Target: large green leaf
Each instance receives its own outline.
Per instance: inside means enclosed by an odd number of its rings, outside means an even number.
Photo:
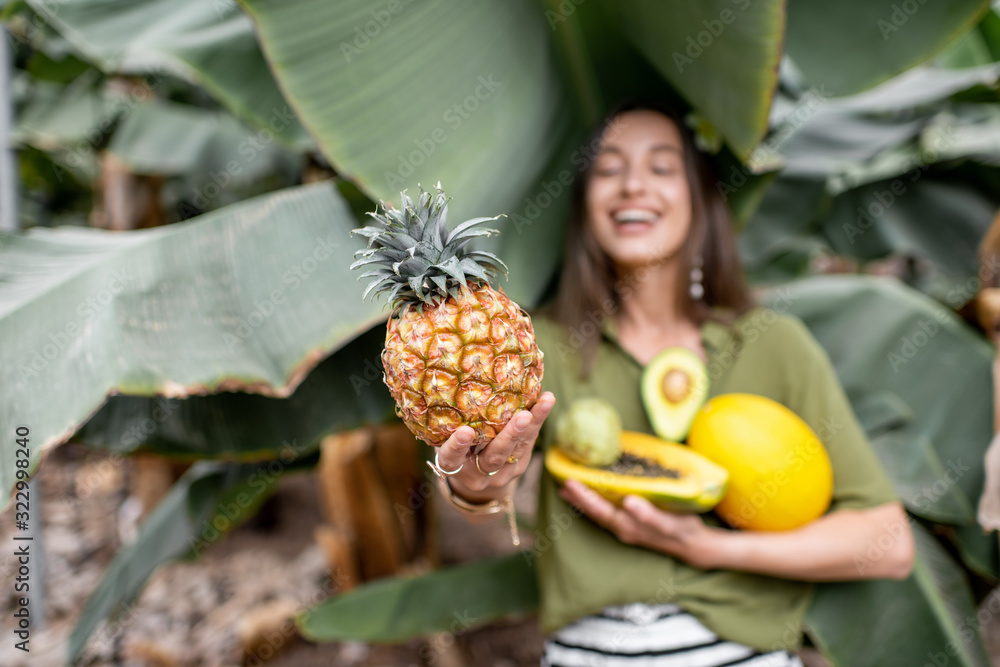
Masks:
[[[1000,198],[986,196],[973,187],[962,182],[945,182],[922,176],[917,172],[913,176],[881,181],[851,190],[834,199],[829,214],[822,222],[822,233],[836,252],[866,261],[897,254],[924,258],[933,263],[936,269],[954,278],[956,287],[975,276],[978,268],[977,248],[995,216]]]
[[[288,441],[303,451],[315,450],[323,436],[373,423],[383,423],[394,419],[394,404],[382,378],[381,354],[386,329],[380,324],[356,338],[319,364],[287,399],[235,392],[226,392],[183,399],[169,399],[132,396],[112,396],[78,433],[77,438],[88,445],[125,453],[139,449],[182,459],[215,458],[249,460],[272,458]]]
[[[782,177],[775,180],[764,194],[762,201],[739,235],[740,254],[749,277],[755,282],[782,282],[786,280],[770,280],[762,273],[781,256],[796,258],[794,265],[788,264],[789,272],[781,276],[786,279],[799,276],[806,270],[811,255],[825,245],[815,232],[816,222],[821,206],[827,199],[823,183],[817,180]]]
[[[777,0],[758,2],[723,0],[710,0],[694,3],[662,3],[651,0],[631,0],[613,3],[622,16],[626,32],[663,75],[719,129],[737,154],[746,158],[767,130],[771,98],[777,83],[785,21],[784,3]]]
[[[833,3],[822,0],[789,0],[786,51],[812,84],[834,95],[846,95],[871,87],[926,60],[971,29],[989,8],[989,0],[950,0],[946,2],[930,2],[918,0],[855,0],[848,2]]]
[[[829,354],[846,391],[859,415],[871,414],[877,404],[890,400],[905,407],[906,416],[891,421],[867,419],[876,452],[910,511],[921,516],[958,525],[974,525],[973,508],[981,493],[984,479],[981,461],[992,436],[992,381],[990,371],[993,349],[949,309],[892,279],[837,276],[806,279],[781,288],[771,304],[801,317]]]
[[[114,100],[96,90],[90,81],[80,80],[67,87],[48,82],[32,82],[30,89],[30,99],[18,116],[17,123],[12,132],[12,139],[16,142],[29,144],[43,150],[51,150],[68,145],[90,144],[101,144],[103,139],[102,123],[106,123],[113,115]]]
[[[368,192],[386,200],[396,200],[403,186],[432,185],[439,180],[456,199],[452,216],[463,218],[503,211],[532,183],[551,151],[561,113],[560,86],[547,52],[548,36],[544,20],[537,8],[523,0],[501,3],[458,3],[441,0],[393,4],[392,8],[375,8],[364,0],[330,3],[319,0],[248,0],[244,3],[257,25],[263,50],[290,100],[332,164]]]
[[[249,391],[272,396],[288,396],[320,359],[349,342],[382,318],[380,305],[362,301],[356,279],[348,267],[357,242],[349,241],[349,230],[358,224],[330,182],[250,200],[178,225],[123,234],[69,228],[0,235],[0,388],[0,422],[27,425],[32,431],[32,468],[47,449],[67,439],[104,401],[107,394],[184,396],[231,390]],[[13,442],[0,447],[2,489],[11,489],[14,470]]]
[[[954,70],[927,67],[914,69],[864,93],[841,98],[815,96],[786,103],[780,107],[789,115],[787,135],[778,149],[786,168],[783,175],[826,179],[832,195],[867,182],[905,173],[913,168],[990,149],[980,141],[979,146],[961,144],[955,134],[976,121],[975,112],[955,105],[951,100],[955,95],[981,86],[996,90],[1000,65],[993,64],[975,68]],[[996,110],[995,96],[992,104],[971,105]],[[973,118],[955,117],[957,110]],[[911,150],[893,152],[903,146]]]
[[[331,3],[320,0],[246,0],[244,4],[256,22],[262,47],[286,95],[332,165],[375,199],[396,200],[402,188],[430,187],[440,181],[453,200],[452,219],[550,209],[554,197],[540,188],[539,178],[565,134],[571,113],[550,57],[547,26],[538,8],[526,0],[497,3],[461,3],[433,0],[374,7],[364,0]],[[535,264],[523,266],[506,288],[516,297],[531,301],[555,267],[552,252]],[[506,235],[502,242],[517,249],[538,246],[546,224],[541,221]],[[534,210],[524,196],[543,199]],[[504,253],[504,260],[520,254],[513,250]]]
[[[273,492],[282,474],[302,467],[305,462],[294,460],[290,456],[274,465],[240,465],[205,462],[197,463],[180,478],[139,528],[135,539],[118,552],[84,606],[68,643],[68,664],[74,664],[92,634],[101,622],[122,612],[137,596],[154,570],[161,565],[189,554],[199,556],[205,548],[254,515],[262,504]]]
[[[1000,60],[1000,7],[994,2],[992,7],[984,16],[978,25],[961,39],[942,52],[936,61],[944,66],[960,68],[969,67],[990,63]]]
[[[152,102],[133,105],[112,136],[107,149],[137,173],[170,175],[198,173],[213,174],[220,188],[257,179],[272,171],[293,169],[298,156],[275,142],[257,141],[257,133],[229,114],[168,102]]]
[[[791,93],[779,96],[773,114],[777,126],[760,151],[778,158],[785,167],[742,233],[741,243],[749,271],[755,280],[782,281],[798,276],[817,252],[841,254],[864,262],[898,254],[926,260],[930,268],[921,289],[933,291],[932,279],[963,279],[974,275],[976,247],[1000,203],[996,188],[980,182],[1000,156],[993,136],[1000,136],[1000,107],[996,91],[1000,66],[994,64],[968,69],[917,68],[862,94],[841,98],[822,98],[814,94],[795,97],[795,78],[784,72],[783,83]]]
[[[300,616],[297,622],[303,636],[313,641],[359,640],[371,642],[398,642],[438,632],[458,632],[478,627],[505,617],[522,615],[536,611],[538,604],[538,593],[530,551],[497,558],[476,561],[414,577],[384,579],[331,598]]]
[[[106,72],[153,75],[166,71],[199,83],[231,110],[261,128],[262,133],[275,133],[283,141],[298,148],[308,148],[312,143],[283,98],[263,60],[249,19],[231,0],[61,0],[55,4],[46,0],[29,0],[30,7],[66,38],[85,56]]]
[[[917,553],[912,574],[905,581],[873,580],[820,585],[806,617],[809,633],[835,667],[881,667],[887,665],[960,665],[964,667],[985,667],[989,666],[976,617],[976,608],[962,571],[941,546],[921,526],[911,522],[917,547]],[[870,558],[877,558],[880,546],[873,543]],[[895,536],[887,532],[884,537],[891,543]]]

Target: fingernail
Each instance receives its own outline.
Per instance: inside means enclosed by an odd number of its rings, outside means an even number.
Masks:
[[[623,501],[623,506],[628,510],[634,512],[643,510],[645,506],[645,502],[639,497],[630,495],[625,497]]]
[[[469,444],[472,440],[472,436],[471,429],[460,429],[456,434],[456,442],[463,445]]]
[[[515,426],[519,429],[524,429],[530,423],[531,419],[530,413],[522,413],[515,418]]]

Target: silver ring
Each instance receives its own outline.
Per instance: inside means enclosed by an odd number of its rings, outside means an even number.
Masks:
[[[441,477],[442,475],[449,476],[454,475],[461,471],[464,467],[464,461],[459,467],[459,468],[452,471],[445,471],[440,465],[438,456],[439,457],[440,448],[438,446],[435,450],[435,458],[433,464],[429,461],[426,462],[427,464],[437,476]]]
[[[481,474],[488,476],[493,476],[500,472],[500,468],[492,472],[487,472],[482,470],[480,466],[478,458],[479,454],[475,454],[475,463],[477,468]],[[501,464],[501,469],[503,466]]]

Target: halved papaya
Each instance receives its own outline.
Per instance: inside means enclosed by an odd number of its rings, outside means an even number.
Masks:
[[[641,432],[624,431],[621,436],[622,454],[647,460],[676,475],[651,476],[640,474],[624,474],[612,471],[613,466],[591,467],[576,463],[557,446],[550,447],[545,456],[546,469],[561,484],[567,479],[578,480],[618,505],[626,495],[637,495],[645,498],[662,509],[678,512],[705,512],[711,510],[723,497],[727,488],[728,471],[681,444],[667,441]]]

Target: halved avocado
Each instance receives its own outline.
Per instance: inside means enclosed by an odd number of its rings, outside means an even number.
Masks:
[[[663,439],[680,442],[684,440],[698,411],[705,402],[709,391],[709,379],[706,367],[698,355],[685,347],[670,347],[657,354],[643,370],[641,388],[643,402],[654,431]]]
[[[624,496],[631,494],[646,498],[662,509],[678,512],[705,512],[711,510],[724,496],[728,480],[728,471],[681,444],[666,441],[651,435],[632,431],[623,431],[621,438],[622,452],[653,461],[660,466],[678,473],[677,478],[618,474],[605,468],[585,466],[574,462],[557,446],[550,447],[545,456],[545,465],[550,474],[560,483],[571,478],[581,482],[616,504],[620,504]]]

